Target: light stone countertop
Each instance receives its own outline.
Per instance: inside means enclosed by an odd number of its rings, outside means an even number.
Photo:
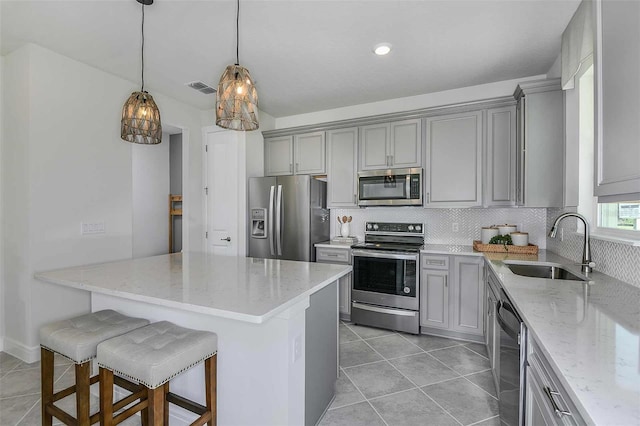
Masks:
[[[261,323],[293,306],[351,271],[351,266],[241,257],[219,256],[202,253],[176,253],[151,257],[76,267],[38,273],[34,276],[41,280],[74,288],[190,311],[252,323]]]
[[[329,248],[346,249],[350,249],[350,248],[352,244],[334,242],[332,241],[325,241],[327,242],[323,242],[314,244],[314,247],[319,248]]]
[[[579,264],[543,249],[537,256],[517,256],[501,253],[484,254],[489,264],[500,280],[504,289],[523,319],[529,331],[540,345],[542,350],[585,421],[598,425],[640,425],[640,289],[598,272],[591,274],[591,284],[575,281],[541,279],[514,275],[502,261],[507,260],[526,260],[558,263],[575,273],[581,274]]]

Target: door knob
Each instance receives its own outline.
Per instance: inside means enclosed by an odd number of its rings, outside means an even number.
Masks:
[[[230,242],[231,240],[231,238],[229,237],[225,237],[227,238],[223,238],[220,240]]]

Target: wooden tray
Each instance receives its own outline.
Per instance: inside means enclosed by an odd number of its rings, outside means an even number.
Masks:
[[[480,252],[504,253],[525,254],[534,255],[538,254],[538,245],[529,244],[528,246],[521,246],[509,245],[505,246],[502,244],[482,244],[481,241],[475,240],[473,242],[473,249]]]

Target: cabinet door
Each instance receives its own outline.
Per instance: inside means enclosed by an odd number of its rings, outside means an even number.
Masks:
[[[640,145],[638,138],[640,134],[640,85],[637,80],[640,72],[640,1],[603,1],[597,0],[595,4],[596,22],[596,59],[595,63],[596,89],[596,162],[594,194],[598,196],[628,195],[630,200],[640,197]],[[630,48],[620,48],[626,45]]]
[[[483,325],[484,319],[484,282],[482,278],[483,257],[457,256],[454,258],[453,283],[453,323],[451,329],[457,331],[469,334],[483,335],[484,329]]]
[[[390,167],[389,149],[390,141],[390,126],[387,122],[383,124],[379,124],[361,127],[360,130],[360,141],[359,145],[360,157],[359,170],[366,170],[385,169]]]
[[[303,134],[294,136],[295,174],[326,174],[325,159],[326,148],[325,145],[325,136],[324,132],[315,132],[313,133]]]
[[[420,296],[420,325],[437,328],[449,329],[449,300],[448,271],[444,270],[439,270],[423,269],[421,273]]]
[[[425,179],[426,188],[425,195],[425,207],[469,207],[482,205],[482,111],[465,113],[426,118],[427,145]]]
[[[286,137],[267,138],[264,142],[265,154],[265,176],[292,175],[293,173],[293,136],[284,136]]]
[[[485,188],[484,197],[486,206],[502,206],[513,205],[515,201],[515,145],[516,133],[515,126],[516,122],[515,118],[516,112],[514,106],[487,110],[486,120],[487,136],[486,145],[487,159],[485,171]]]
[[[327,131],[328,156],[327,167],[327,179],[328,193],[327,204],[328,208],[357,207],[357,147],[358,127],[343,129]]]
[[[351,293],[352,273],[349,273],[341,278],[339,282],[339,308],[340,318],[344,320],[350,320],[351,297]]]
[[[422,161],[422,130],[421,132],[422,123],[420,119],[408,120],[390,123],[391,135],[391,141],[389,155],[391,156],[390,161],[391,166],[397,168],[421,167]]]

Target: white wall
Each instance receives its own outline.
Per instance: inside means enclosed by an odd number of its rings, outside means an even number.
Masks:
[[[518,83],[530,80],[546,79],[546,75],[539,75],[529,77],[455,89],[410,97],[400,98],[321,111],[311,113],[275,118],[275,128],[279,129],[341,120],[385,114],[474,101],[512,95]]]
[[[5,350],[31,362],[39,356],[37,330],[43,323],[89,311],[89,294],[33,280],[33,274],[38,271],[132,257],[133,250],[133,212],[132,145],[119,138],[122,105],[131,92],[138,89],[137,85],[35,45],[27,45],[4,57],[3,93],[2,186],[3,201],[4,263],[5,298],[3,311],[6,331]],[[162,113],[163,121],[182,128],[186,137],[184,157],[188,166],[184,172],[186,208],[189,220],[189,248],[201,249],[203,237],[201,192],[202,182],[200,111],[157,93],[150,89]],[[105,222],[106,234],[81,236],[80,222]]]
[[[170,136],[167,132],[162,134],[162,142],[158,145],[148,145],[136,144],[132,145],[132,165],[133,219],[133,258],[145,257],[168,253],[168,208],[168,198],[170,191],[170,166],[169,162],[170,142]]]

